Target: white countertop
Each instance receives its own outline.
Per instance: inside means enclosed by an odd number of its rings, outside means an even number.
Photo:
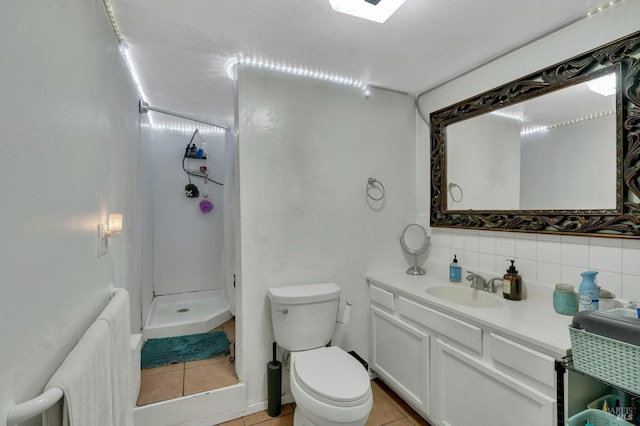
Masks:
[[[456,317],[470,321],[531,345],[535,348],[557,359],[567,355],[571,347],[568,326],[574,317],[554,312],[552,301],[553,287],[541,284],[525,282],[524,300],[514,301],[504,299],[500,289],[493,295],[504,302],[502,306],[487,308],[470,307],[451,303],[430,295],[425,291],[427,287],[444,285],[451,286],[469,287],[469,282],[453,283],[449,282],[447,277],[430,274],[419,276],[408,275],[404,270],[368,275],[366,281],[432,307]]]

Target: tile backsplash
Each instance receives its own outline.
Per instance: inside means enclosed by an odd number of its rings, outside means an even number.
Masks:
[[[515,259],[517,268],[524,280],[532,280],[550,284],[564,282],[577,287],[581,280],[580,273],[586,270],[594,270],[599,272],[597,279],[599,285],[616,294],[617,298],[631,300],[640,297],[640,240],[608,238],[598,238],[557,235],[431,228],[431,251],[429,256],[432,260],[449,264],[455,253],[463,269],[463,276],[466,269],[492,272],[498,275],[504,274],[509,264],[507,259]]]

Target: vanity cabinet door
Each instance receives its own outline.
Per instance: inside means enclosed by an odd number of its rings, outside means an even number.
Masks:
[[[440,340],[436,339],[435,345],[436,359],[433,366],[438,372],[433,391],[437,395],[441,396],[434,401],[434,418],[443,426],[476,426],[481,425],[504,426],[551,426],[555,424],[556,414],[556,403],[555,399],[499,370],[494,368]]]
[[[429,335],[393,317],[375,306],[371,306],[372,342],[372,356],[371,369],[376,373],[410,405],[417,411],[424,415],[429,415],[430,408],[429,387],[430,383],[429,354]]]

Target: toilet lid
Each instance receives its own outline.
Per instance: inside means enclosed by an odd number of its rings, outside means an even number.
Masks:
[[[294,372],[297,382],[305,391],[329,402],[340,405],[347,405],[351,402],[356,403],[368,396],[370,389],[370,383],[368,374],[361,364],[353,357],[338,347],[324,347],[317,349],[295,353]]]

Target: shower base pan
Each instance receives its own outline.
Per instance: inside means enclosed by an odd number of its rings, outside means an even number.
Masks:
[[[143,339],[170,337],[194,334],[205,333],[217,327],[232,318],[230,308],[223,293],[219,290],[211,290],[179,294],[158,296],[154,297],[147,319],[143,328]]]

